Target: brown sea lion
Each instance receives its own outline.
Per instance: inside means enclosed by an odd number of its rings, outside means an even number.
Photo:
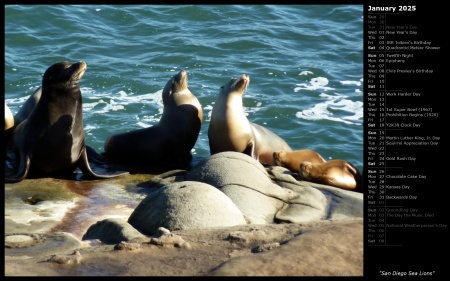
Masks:
[[[64,62],[55,63],[46,70],[43,77],[40,97],[35,100],[36,95],[30,96],[31,102],[24,104],[30,104],[22,121],[14,129],[12,139],[13,150],[19,163],[16,171],[6,176],[5,181],[9,183],[18,182],[26,178],[31,170],[35,175],[71,175],[78,166],[82,171],[84,176],[88,178],[109,178],[129,173],[127,172],[114,172],[98,173],[94,172],[89,164],[83,125],[82,104],[82,98],[79,86],[79,81],[86,71],[86,63],[82,61],[76,63]]]
[[[10,148],[11,144],[11,139],[12,131],[23,121],[27,119],[36,106],[41,96],[42,91],[42,87],[40,85],[35,91],[24,103],[19,109],[17,113],[14,115],[13,120],[14,123],[12,128],[10,128],[10,132],[5,133],[6,137],[5,136],[6,142],[6,147]]]
[[[307,161],[300,164],[299,171],[299,178],[308,181],[321,184],[328,185],[348,190],[359,192],[363,193],[363,188],[362,177],[357,168],[347,161],[336,159],[337,160],[332,160],[322,163],[314,163]]]
[[[273,152],[279,150],[292,151],[289,145],[280,137],[271,131],[255,123],[249,122],[244,112],[243,103],[243,94],[249,84],[250,80],[249,75],[243,74],[241,77],[232,79],[226,84],[220,88],[219,94],[213,107],[208,132],[210,151],[211,155],[221,152],[228,151],[234,151],[244,153],[256,159],[265,164],[273,165]]]
[[[322,163],[326,162],[321,155],[314,151],[307,149],[302,150],[290,151],[279,150],[273,153],[274,164],[288,169],[294,173],[298,173],[299,168],[301,163],[307,161],[314,163]]]
[[[126,132],[109,136],[105,142],[105,156],[109,161],[120,164],[129,165],[155,166],[155,165],[173,168],[185,168],[192,159],[191,150],[194,146],[197,140],[200,130],[203,118],[203,112],[202,107],[199,101],[188,88],[188,76],[185,70],[181,70],[178,74],[169,79],[162,92],[163,107],[163,112],[161,118],[158,123],[151,127]]]
[[[24,103],[20,108],[14,117],[15,126],[17,126],[23,121],[28,118],[28,117],[34,109],[39,101],[41,97],[42,91],[42,86],[39,86],[33,93]]]

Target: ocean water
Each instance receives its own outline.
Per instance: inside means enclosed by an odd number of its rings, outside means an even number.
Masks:
[[[103,143],[109,135],[151,126],[158,122],[162,112],[161,91],[168,80],[182,69],[188,72],[189,88],[203,106],[204,118],[200,134],[192,152],[195,162],[209,156],[208,129],[212,109],[220,87],[231,79],[247,73],[252,81],[243,97],[244,109],[250,121],[264,126],[279,135],[294,149],[314,149],[327,160],[342,159],[349,161],[362,171],[363,165],[363,5],[101,5],[5,5],[5,102],[15,114],[26,99],[40,85],[43,73],[53,63],[65,60],[87,62],[87,70],[80,82],[83,99],[84,123],[87,144],[100,152],[104,152]]]

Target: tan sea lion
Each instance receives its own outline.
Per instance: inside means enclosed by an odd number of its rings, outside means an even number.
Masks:
[[[299,168],[301,163],[307,161],[314,163],[322,163],[326,162],[321,155],[314,151],[307,149],[302,150],[290,151],[279,150],[273,153],[274,164],[288,169],[294,173],[298,173]]]
[[[14,128],[12,139],[13,152],[18,160],[18,168],[6,177],[4,181],[9,183],[18,182],[26,178],[31,170],[36,175],[52,176],[73,174],[77,167],[81,169],[84,177],[95,178],[109,178],[129,173],[127,172],[113,172],[103,171],[99,173],[93,171],[88,161],[88,151],[85,141],[82,110],[82,99],[79,81],[86,71],[86,63],[81,61],[76,63],[66,62],[55,63],[46,70],[42,79],[41,93],[38,98],[34,94],[28,99],[33,101],[25,104],[31,104],[24,116],[24,120]]]
[[[350,163],[348,161],[336,159],[337,160],[332,160],[322,163],[314,163],[307,161],[300,164],[299,171],[299,177],[304,180],[326,185],[328,185],[352,191],[363,192],[363,188],[362,177],[359,171]]]
[[[213,107],[208,132],[210,151],[211,155],[221,152],[228,151],[234,151],[244,153],[256,159],[265,164],[273,165],[273,152],[279,150],[292,151],[289,145],[280,137],[271,131],[257,124],[249,122],[244,112],[243,103],[243,94],[249,84],[250,80],[249,75],[243,74],[241,77],[232,79],[226,84],[220,88],[219,94]]]
[[[6,103],[5,104],[5,132],[4,136],[5,144],[5,148],[9,148],[11,144],[10,142],[11,140],[12,133],[14,129],[14,125],[15,125],[13,114],[9,107],[8,107]]]
[[[114,163],[129,165],[154,166],[176,168],[185,168],[192,159],[191,150],[194,146],[197,140],[200,130],[203,118],[203,112],[202,107],[199,101],[188,88],[188,76],[185,70],[181,70],[178,74],[169,79],[162,92],[163,106],[164,106],[162,116],[158,123],[151,127],[113,135],[108,137],[105,143],[105,155],[108,160]]]
[[[14,117],[12,113],[11,109],[9,109],[9,107],[5,102],[5,131],[13,127],[14,127]]]
[[[12,112],[5,102],[5,131],[6,131],[14,126],[14,118]]]

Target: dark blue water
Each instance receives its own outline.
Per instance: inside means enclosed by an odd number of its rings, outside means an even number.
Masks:
[[[251,81],[244,98],[245,111],[249,120],[269,128],[283,138],[294,149],[314,149],[326,159],[346,159],[362,170],[363,158],[363,5],[254,5],[231,6],[227,5],[142,5],[119,6],[101,5],[6,5],[5,10],[5,101],[14,113],[40,84],[44,71],[53,63],[64,60],[86,62],[88,67],[80,83],[83,96],[84,122],[87,144],[102,153],[105,139],[112,134],[151,126],[159,121],[162,111],[161,90],[169,79],[183,68],[189,73],[189,89],[201,102],[204,112],[204,120],[198,140],[193,150],[194,160],[210,156],[207,133],[212,107],[220,87],[231,79],[247,72]]]

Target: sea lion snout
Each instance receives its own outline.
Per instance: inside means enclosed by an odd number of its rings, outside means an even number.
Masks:
[[[282,166],[283,164],[281,158],[282,160],[282,155],[286,152],[282,150],[279,151],[274,151],[273,154],[273,162],[278,166]]]
[[[230,88],[241,93],[243,93],[245,90],[249,85],[250,81],[250,77],[246,74],[242,74],[239,78],[235,78],[232,80],[233,82]]]
[[[310,180],[310,173],[312,169],[312,163],[308,161],[305,161],[301,163],[299,169],[299,174],[301,177],[302,178],[306,180]]]
[[[187,73],[183,68],[178,74],[173,77],[172,84],[179,84],[178,88],[183,88],[187,87],[187,82],[188,76],[187,78]]]

